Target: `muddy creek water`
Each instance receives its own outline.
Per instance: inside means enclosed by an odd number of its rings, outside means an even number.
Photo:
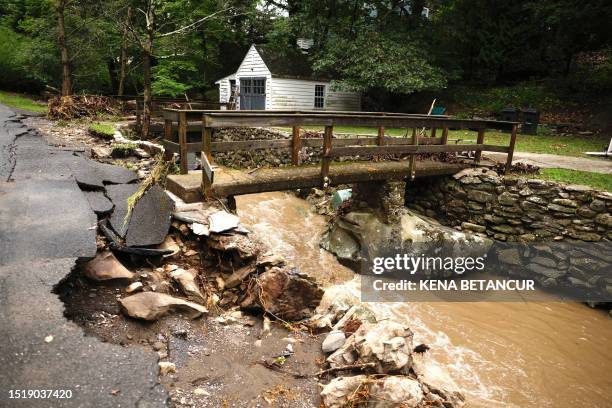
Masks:
[[[379,303],[372,306],[378,318],[389,318],[406,323],[415,333],[414,344],[427,343],[432,347],[429,358],[446,369],[464,393],[470,407],[612,407],[612,321],[604,311],[591,309],[582,304],[554,302],[524,303],[481,302],[475,303]],[[326,225],[325,218],[310,211],[310,204],[288,193],[266,193],[237,197],[238,213],[245,224],[266,240],[268,245],[304,272],[314,276],[326,286],[326,297],[349,293],[359,297],[359,277],[336,261],[335,257],[320,248],[318,244]]]

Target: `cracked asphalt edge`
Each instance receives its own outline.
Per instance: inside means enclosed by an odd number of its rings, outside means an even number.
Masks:
[[[157,354],[135,347],[125,347],[101,342],[98,338],[86,335],[81,327],[64,317],[64,305],[54,292],[54,288],[72,273],[79,260],[95,256],[95,231],[89,231],[89,221],[95,218],[73,177],[36,167],[37,160],[29,160],[19,170],[19,175],[13,179],[20,156],[20,142],[27,143],[27,153],[37,155],[53,154],[53,150],[38,133],[23,126],[16,115],[0,104],[0,181],[0,189],[0,336],[3,340],[0,344],[0,406],[11,406],[104,407],[131,406],[144,408],[168,406],[168,394],[158,382]],[[15,390],[70,390],[70,398],[36,399],[14,399]],[[65,219],[74,220],[72,224]]]

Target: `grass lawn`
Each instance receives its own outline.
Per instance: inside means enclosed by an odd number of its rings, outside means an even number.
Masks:
[[[541,169],[539,175],[533,176],[538,178],[570,184],[577,184],[590,186],[597,189],[612,192],[612,176],[609,174],[605,174],[581,171],[562,169]]]
[[[12,108],[47,114],[47,105],[36,101],[26,96],[10,92],[0,91],[0,103],[4,104]]]
[[[590,151],[601,151],[608,146],[610,139],[610,135],[585,136],[578,135],[566,136],[548,134],[534,135],[525,135],[519,134],[517,138],[516,151],[556,154],[566,156],[583,157],[587,157],[583,152]],[[488,131],[485,135],[485,143],[490,144],[506,146],[509,144],[510,134],[492,131]],[[341,133],[367,135],[376,136],[376,129],[364,127],[347,127],[339,126],[334,128],[335,133]],[[459,130],[457,131],[449,131],[449,139],[462,139],[464,143],[475,142],[476,138],[476,132],[470,131]],[[401,137],[406,135],[406,129],[391,128],[387,128],[385,134],[396,137]],[[323,127],[307,126],[303,129],[308,130],[322,131]],[[412,136],[412,130],[409,130],[408,136]],[[441,136],[441,130],[438,130],[437,136]],[[290,131],[287,127],[282,130]]]
[[[100,135],[109,138],[113,138],[115,129],[113,124],[107,123],[92,123],[88,128],[89,131]]]

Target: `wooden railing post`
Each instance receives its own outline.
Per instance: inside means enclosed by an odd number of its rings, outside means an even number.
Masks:
[[[212,156],[211,152],[212,140],[212,128],[208,126],[209,124],[205,114],[202,117],[202,149],[201,153],[202,171],[202,194],[205,199],[209,199],[211,195],[212,184],[214,180],[214,175],[212,165]]]
[[[484,143],[485,133],[485,129],[478,129],[477,141],[476,143],[480,145]],[[477,165],[480,162],[482,154],[482,150],[479,150],[475,152],[474,161]]]
[[[333,130],[333,126],[325,126],[323,145],[322,159],[321,176],[322,182],[324,186],[329,182],[329,170],[330,166],[331,158],[326,156],[330,153],[332,146]]]
[[[432,127],[431,136],[432,138],[436,137],[436,132],[438,130],[434,127]]]
[[[382,127],[382,126],[378,128],[377,143],[378,146],[383,146],[384,144],[385,131],[385,127]]]
[[[448,127],[444,127],[443,130],[441,141],[441,143],[439,144],[446,145],[448,142],[448,135],[449,131]]]
[[[415,179],[416,173],[416,153],[414,153],[410,155],[410,164],[409,162],[410,170],[410,179],[411,181]],[[417,131],[413,132],[412,143],[416,146],[418,146],[419,142],[419,136]]]
[[[168,119],[164,119],[164,140],[168,141],[172,141],[172,121]],[[164,158],[167,162],[168,161],[172,160],[173,156],[173,153],[168,150],[164,150]]]
[[[296,166],[300,164],[299,159],[299,154],[301,149],[300,128],[299,126],[293,126],[292,131],[292,164]]]
[[[179,112],[179,156],[180,170],[180,174],[188,174],[187,141],[187,127],[186,112],[182,111],[183,112]]]
[[[518,125],[517,124],[513,124],[510,141],[509,147],[506,164],[504,174],[506,174],[510,172],[512,164],[514,150],[516,141],[517,133],[517,129]]]
[[[208,121],[205,115],[203,115],[202,124],[202,152],[207,156],[208,160],[212,162],[211,146],[212,146],[212,128],[208,126]]]

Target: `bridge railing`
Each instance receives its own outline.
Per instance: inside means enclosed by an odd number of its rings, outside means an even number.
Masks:
[[[393,113],[356,112],[302,111],[222,111],[165,109],[164,114],[164,147],[169,154],[177,152],[180,156],[180,169],[182,174],[187,174],[187,152],[202,152],[203,187],[205,192],[213,182],[214,172],[212,164],[212,153],[263,149],[286,149],[291,151],[292,163],[299,166],[299,152],[302,147],[322,147],[321,176],[323,183],[329,176],[329,166],[334,159],[344,156],[371,156],[403,154],[410,154],[410,175],[414,177],[415,155],[421,153],[464,152],[474,152],[474,162],[479,164],[483,151],[507,153],[505,172],[510,171],[517,132],[517,123],[474,119],[456,119],[446,116],[435,116]],[[292,127],[292,139],[274,140],[255,140],[220,142],[212,142],[212,131],[216,128],[229,128],[234,127]],[[334,126],[354,126],[378,128],[377,136],[364,138],[333,138]],[[449,129],[465,129],[477,131],[476,144],[448,144]],[[487,129],[512,130],[508,146],[485,144],[485,133]],[[300,129],[305,126],[324,127],[323,138],[301,138]],[[412,136],[407,138],[385,136],[385,128],[398,128],[413,129]],[[201,130],[202,136],[201,142],[187,143],[187,127],[191,130]],[[174,123],[178,124],[178,143],[173,141]],[[419,129],[430,129],[430,136],[421,136]],[[437,137],[437,130],[441,130],[441,136]]]

